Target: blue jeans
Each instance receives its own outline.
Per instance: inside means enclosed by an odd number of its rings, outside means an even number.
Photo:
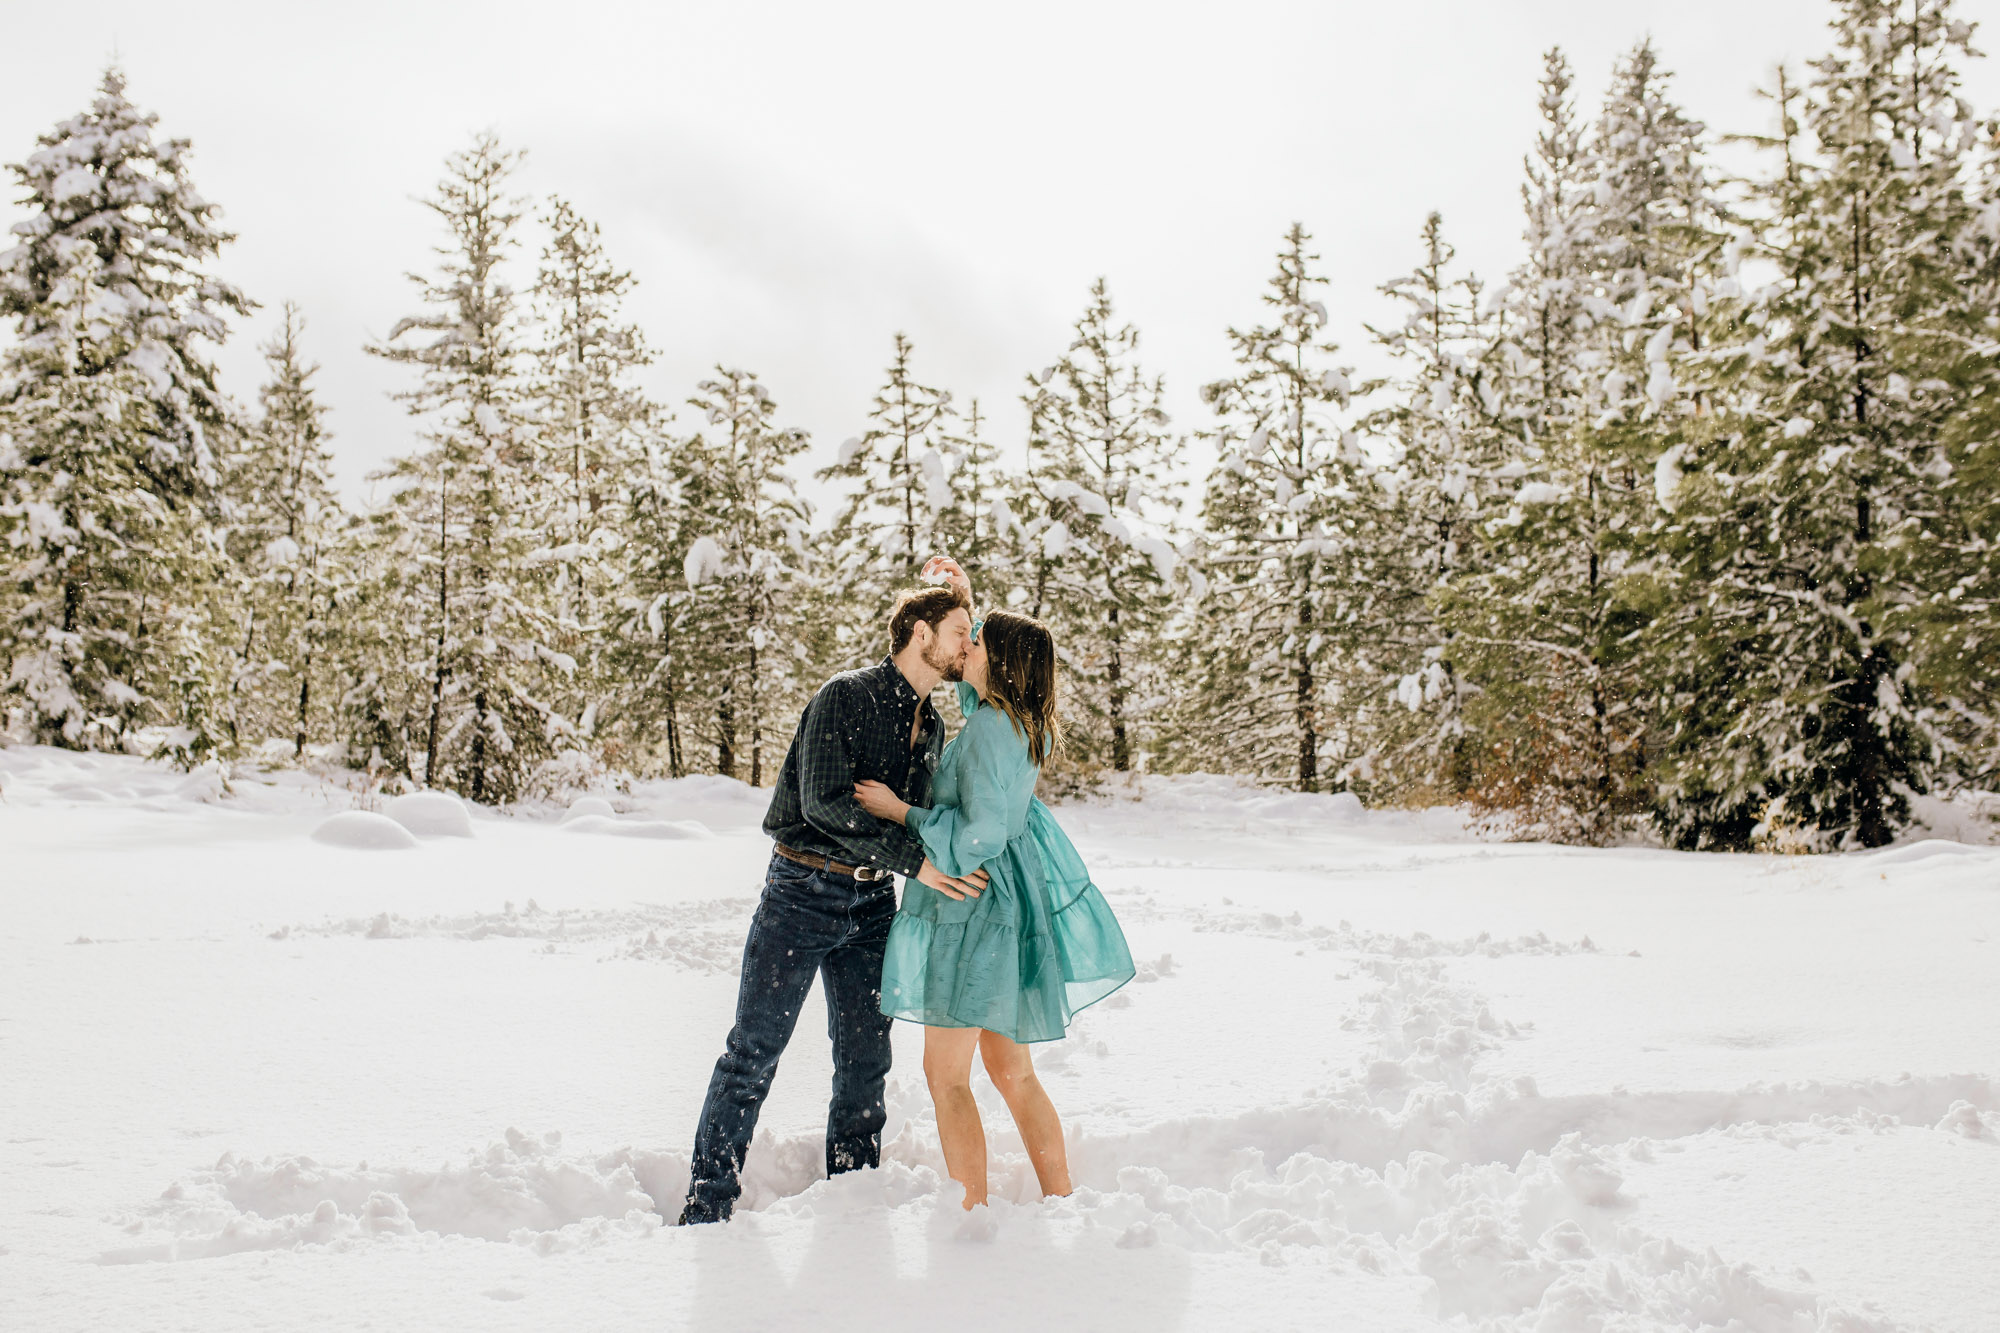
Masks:
[[[741,1191],[738,1177],[765,1097],[816,973],[823,978],[834,1069],[826,1139],[827,1174],[879,1165],[880,1135],[885,1122],[884,1085],[891,1061],[890,1020],[880,1011],[880,986],[886,940],[897,908],[893,878],[864,882],[805,866],[774,854],[745,946],[735,1022],[713,1074],[700,1117],[692,1160],[691,1185],[682,1219],[692,1222],[727,1220]]]

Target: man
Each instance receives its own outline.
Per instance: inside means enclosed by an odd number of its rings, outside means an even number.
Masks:
[[[884,1085],[891,1060],[890,1020],[880,1012],[879,988],[887,936],[897,908],[892,874],[911,876],[953,897],[977,896],[988,878],[982,870],[958,880],[944,875],[923,856],[920,842],[901,825],[879,820],[861,808],[853,792],[857,780],[880,781],[912,805],[925,805],[943,746],[943,725],[928,696],[941,681],[958,680],[972,643],[969,596],[956,563],[937,561],[955,583],[903,594],[890,616],[891,655],[874,666],[834,676],[809,701],[783,764],[763,827],[777,842],[746,944],[736,1017],[709,1086],[697,1131],[690,1187],[679,1224],[727,1221],[740,1194],[739,1174],[765,1097],[816,972],[823,980],[835,1071],[826,1137],[827,1174],[877,1165],[885,1118]]]

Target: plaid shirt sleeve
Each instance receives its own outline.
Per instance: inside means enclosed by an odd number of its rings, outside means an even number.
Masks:
[[[920,844],[902,825],[880,820],[863,809],[854,795],[856,763],[847,729],[862,701],[843,697],[848,687],[843,683],[822,690],[807,708],[796,743],[800,754],[799,787],[804,819],[816,829],[865,858],[868,863],[913,878],[923,862]]]

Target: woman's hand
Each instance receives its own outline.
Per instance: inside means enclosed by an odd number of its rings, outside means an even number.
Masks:
[[[870,780],[857,782],[854,789],[857,801],[872,815],[897,823],[902,823],[911,807],[895,795],[892,790],[880,782]]]
[[[961,589],[969,600],[973,597],[968,575],[954,558],[946,556],[935,556],[926,561],[920,575],[927,580],[938,578]]]

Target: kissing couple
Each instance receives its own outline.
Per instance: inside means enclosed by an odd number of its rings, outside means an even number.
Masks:
[[[967,1210],[988,1201],[987,1142],[970,1081],[974,1049],[1013,1116],[1045,1196],[1072,1191],[1060,1118],[1034,1071],[1029,1045],[1062,1037],[1073,1015],[1131,980],[1135,971],[1120,926],[1069,840],[1034,793],[1038,775],[1060,743],[1058,664],[1053,636],[1039,620],[1002,609],[975,620],[969,579],[954,560],[934,556],[922,573],[945,582],[902,594],[888,619],[889,655],[873,666],[835,675],[808,702],[782,766],[763,828],[776,842],[745,946],[736,1015],[701,1108],[681,1224],[726,1221],[741,1192],[739,1177],[764,1099],[816,973],[823,981],[834,1068],[826,1140],[828,1176],[879,1164],[894,1018],[924,1024],[924,1064],[948,1175],[962,1186]],[[953,681],[966,724],[948,746],[930,694],[943,681]],[[894,876],[906,877],[899,910]]]

